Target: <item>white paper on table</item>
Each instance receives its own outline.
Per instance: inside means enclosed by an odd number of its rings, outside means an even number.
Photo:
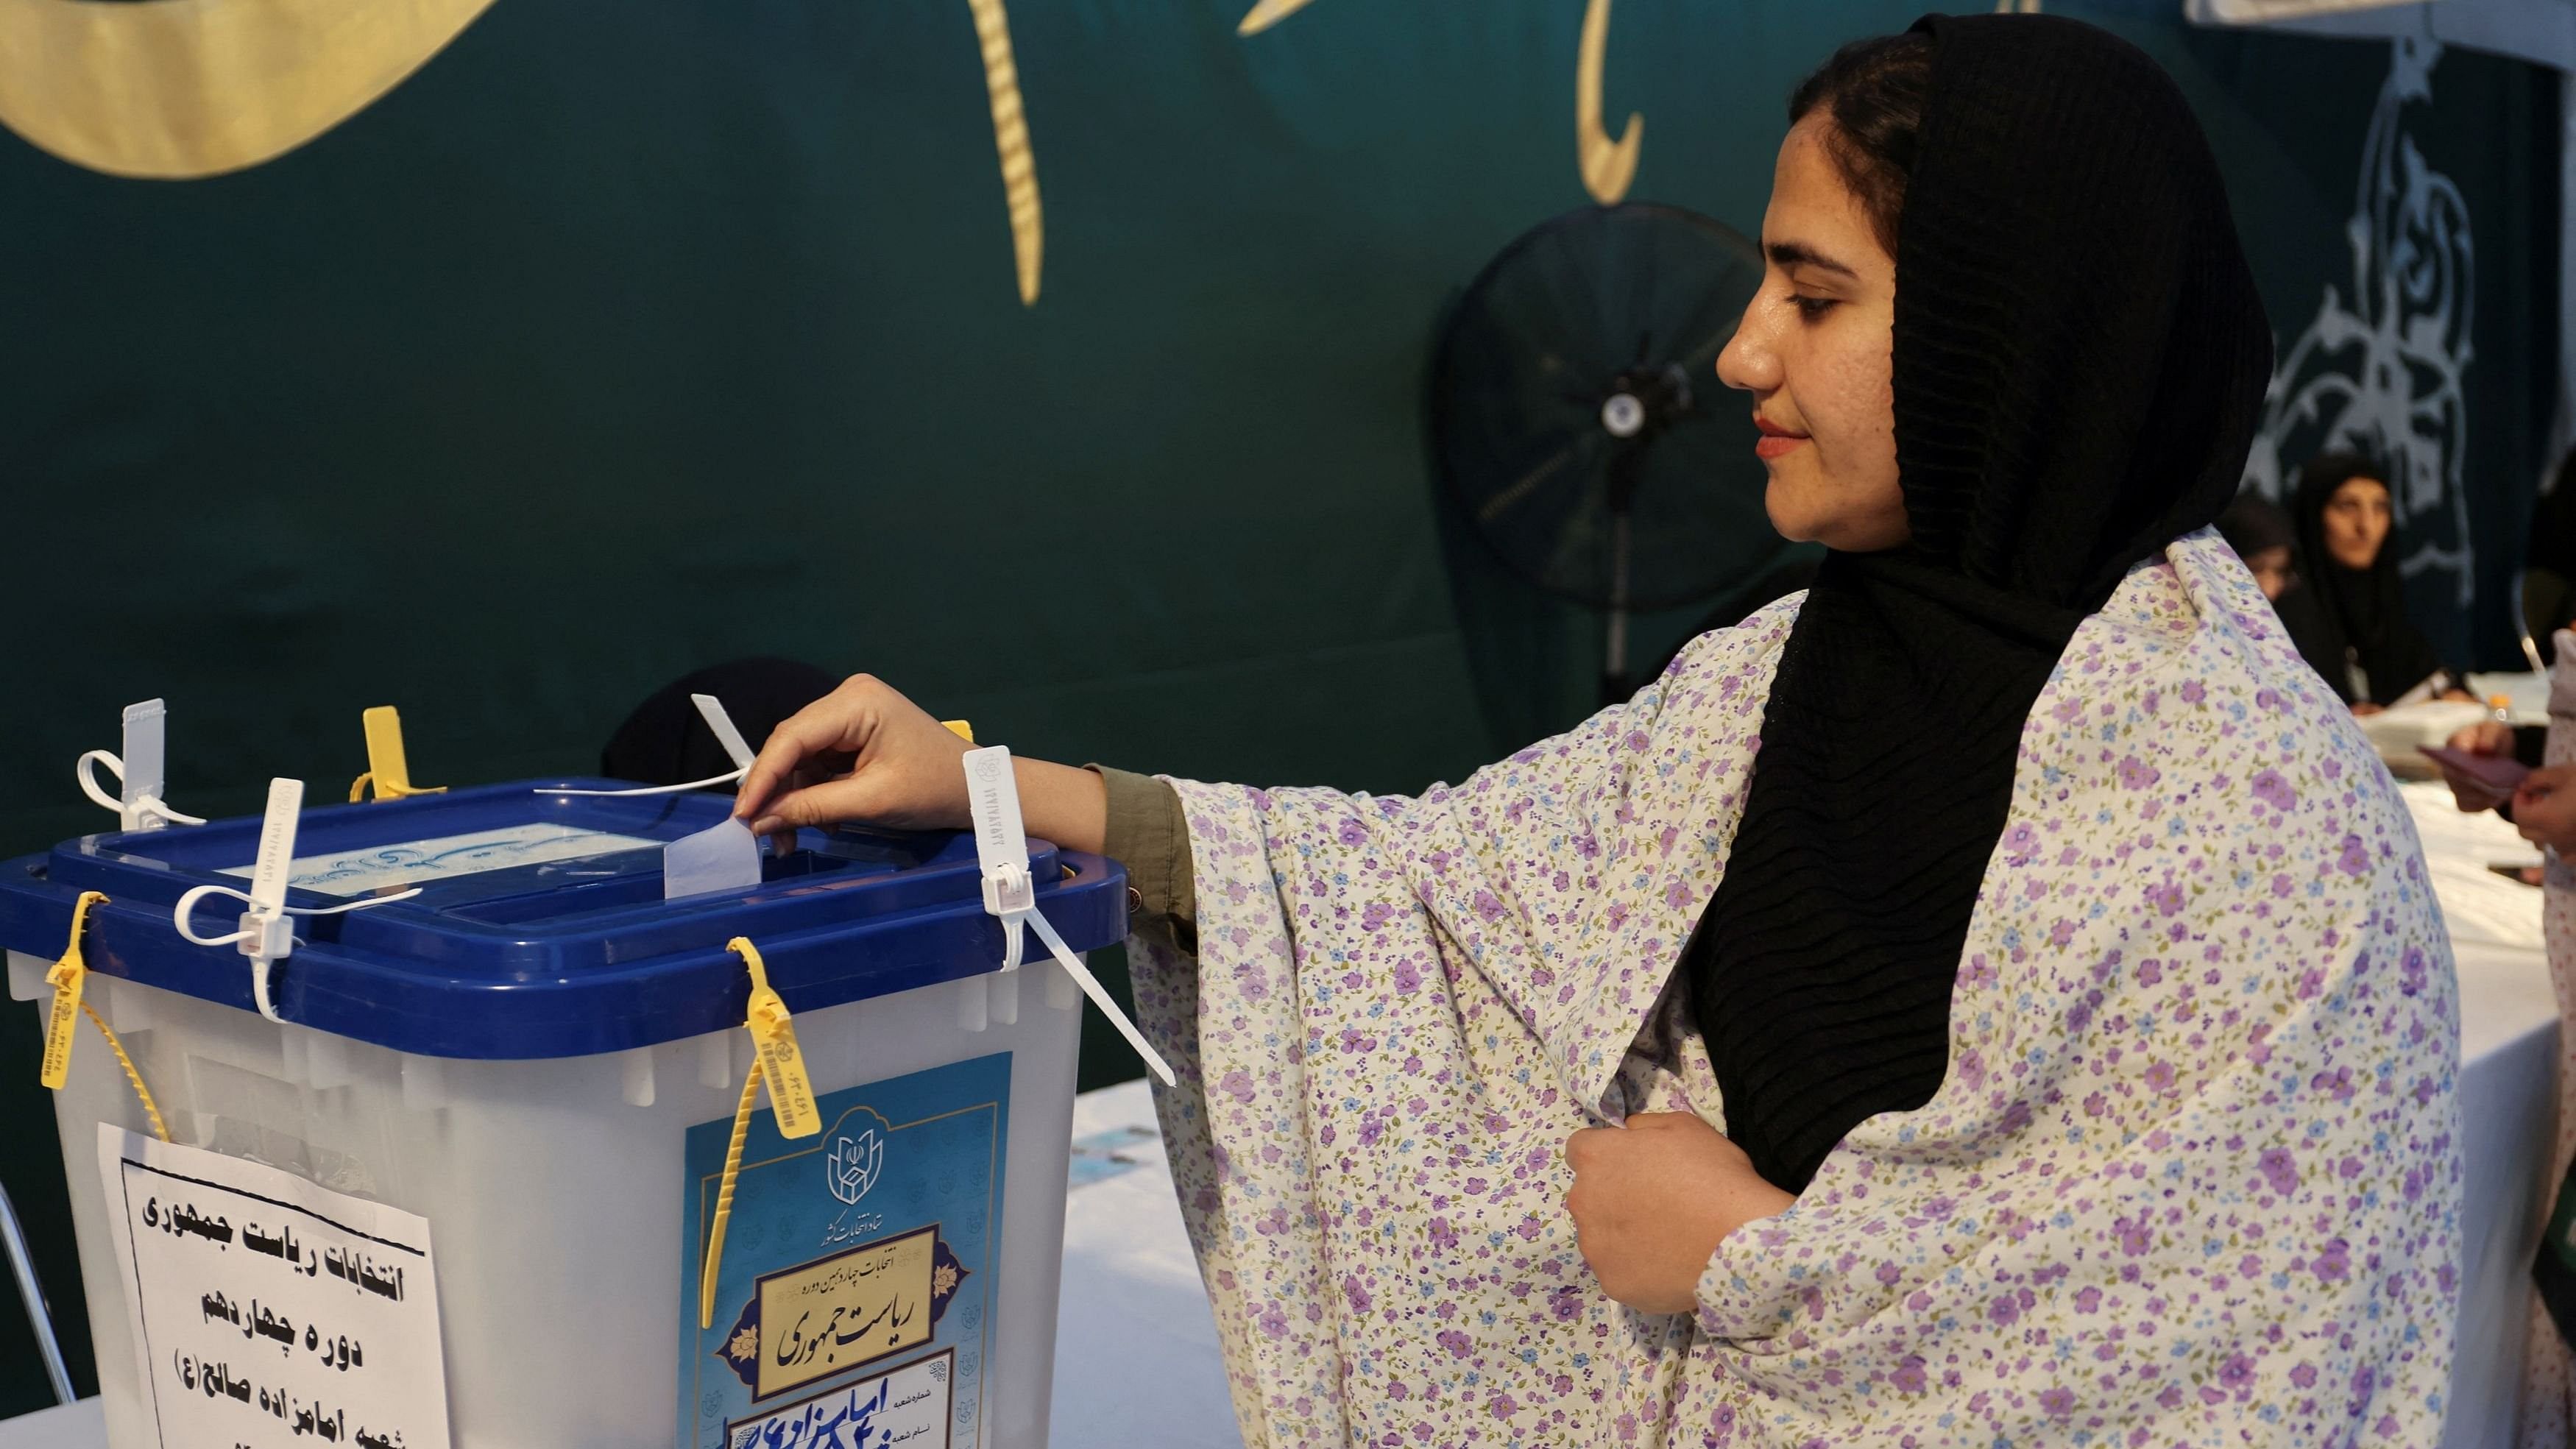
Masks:
[[[2465,813],[2458,809],[2447,786],[2427,781],[2400,786],[2421,843],[2429,877],[2453,945],[2482,943],[2538,952],[2545,950],[2542,890],[2496,875],[2490,866],[2539,864],[2538,848],[2520,838],[2514,826],[2492,812]]]
[[[2432,763],[2418,753],[2423,745],[2441,745],[2459,730],[2493,717],[2486,705],[2468,702],[2435,700],[2388,709],[2353,718],[2385,765],[2402,777],[2422,778],[2432,772]]]
[[[213,1444],[258,1449],[304,1449],[318,1441],[360,1449],[448,1449],[451,1444],[429,1223],[418,1215],[324,1189],[276,1169],[100,1124],[99,1151],[115,1265],[122,1275],[145,1401],[164,1449]]]

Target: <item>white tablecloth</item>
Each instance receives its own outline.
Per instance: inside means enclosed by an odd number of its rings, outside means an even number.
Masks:
[[[2461,989],[2463,1069],[2460,1084],[2467,1168],[2466,1259],[2458,1358],[2445,1449],[2485,1449],[2511,1444],[2528,1322],[2528,1274],[2552,1184],[2543,1181],[2554,1127],[2555,1007],[2541,944],[2538,891],[2494,876],[2485,866],[2537,857],[2496,817],[2459,815],[2440,786],[2404,787],[2452,933]],[[1136,1081],[1077,1098],[1074,1122],[1079,1180],[1069,1191],[1052,1418],[1055,1449],[1208,1449],[1238,1442],[1209,1308],[1184,1231],[1144,1083]],[[94,1402],[0,1423],[0,1449],[101,1449],[104,1431]]]

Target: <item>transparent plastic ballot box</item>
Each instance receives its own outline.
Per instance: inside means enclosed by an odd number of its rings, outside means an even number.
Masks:
[[[611,798],[543,794],[544,787],[615,788],[616,781],[509,784],[301,813],[287,905],[317,909],[417,888],[417,896],[343,914],[294,916],[295,948],[270,969],[271,1021],[255,1005],[250,959],[182,937],[172,908],[192,886],[246,886],[262,825],[256,818],[84,837],[0,866],[0,929],[13,997],[48,1009],[47,967],[64,952],[80,894],[101,891],[84,932],[88,1000],[117,1034],[179,1143],[257,1162],[428,1220],[451,1433],[456,1449],[570,1449],[767,1443],[866,1413],[943,1421],[939,1443],[1021,1449],[1046,1442],[1080,993],[1046,955],[1006,972],[1003,922],[986,910],[974,841],[963,833],[800,832],[788,852],[764,852],[758,887],[664,900],[664,846],[724,821],[731,798],[706,794]],[[115,1058],[85,1027],[56,1107],[111,1444],[157,1443],[99,1175],[99,1123],[147,1131],[147,1115]],[[823,1125],[803,1139],[784,1138],[764,1097],[749,1119],[709,1314],[700,1285],[729,1140],[756,1056],[745,1022],[752,981],[734,938],[752,941],[792,1018]],[[1036,906],[1078,954],[1124,936],[1126,883],[1115,862],[1029,842]],[[857,1324],[880,1291],[881,1331],[854,1343],[814,1327],[823,1306]],[[199,934],[226,932],[239,906],[219,897],[197,908]]]

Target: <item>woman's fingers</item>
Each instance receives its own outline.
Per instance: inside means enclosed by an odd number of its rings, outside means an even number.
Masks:
[[[761,748],[738,789],[734,813],[737,818],[762,819],[778,795],[791,786],[794,774],[816,756],[857,753],[866,745],[868,715],[862,686],[875,682],[860,675],[778,724]]]
[[[2482,721],[2455,732],[2446,743],[2448,748],[2467,753],[2496,756],[2509,755],[2514,745],[2511,726],[2497,721]]]
[[[2511,798],[2509,792],[2500,792],[2468,777],[2445,768],[2443,774],[2445,782],[2452,791],[2457,808],[2462,812],[2476,814],[2492,810]]]
[[[2524,803],[2545,800],[2576,780],[2576,766],[2559,765],[2539,767],[2526,775],[2515,792],[2518,812],[2522,809]]]
[[[753,819],[752,828],[756,834],[769,835],[801,827],[830,825],[854,819],[868,819],[875,815],[872,782],[855,776],[790,790],[774,799]]]
[[[2514,794],[2514,821],[2522,838],[2565,854],[2576,851],[2576,791],[2567,787],[2576,783],[2576,767],[2554,766],[2533,771]]]
[[[793,827],[855,821],[899,829],[956,829],[968,823],[965,779],[959,760],[970,746],[892,688],[870,676],[859,674],[781,723],[762,746],[738,790],[734,814],[765,834]]]

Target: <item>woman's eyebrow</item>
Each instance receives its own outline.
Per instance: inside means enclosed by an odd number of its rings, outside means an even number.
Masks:
[[[1798,242],[1776,242],[1766,246],[1765,250],[1772,263],[1784,269],[1807,266],[1834,272],[1857,280],[1857,274],[1853,269],[1818,252],[1808,245]]]

